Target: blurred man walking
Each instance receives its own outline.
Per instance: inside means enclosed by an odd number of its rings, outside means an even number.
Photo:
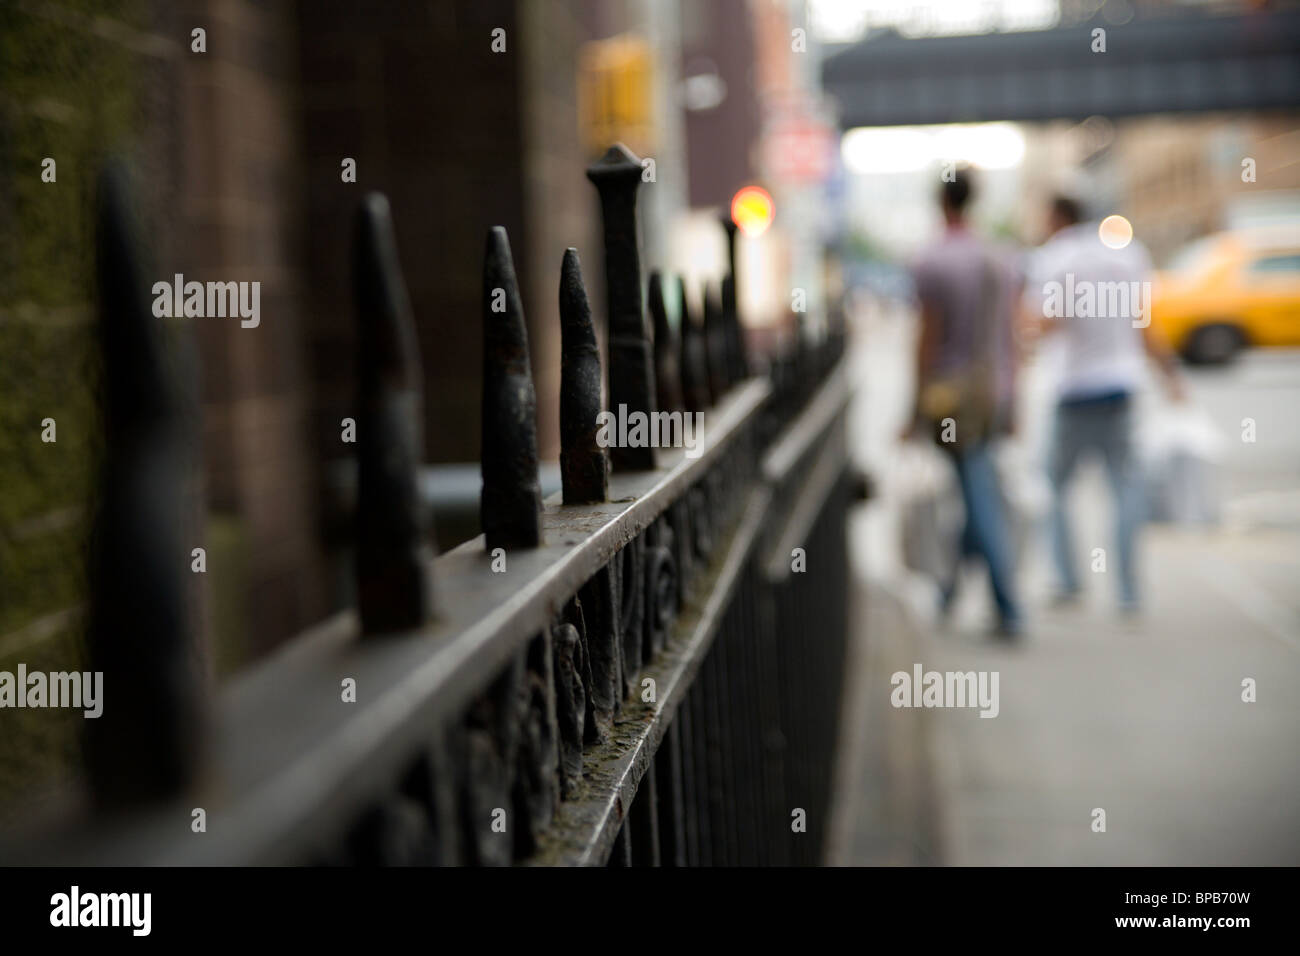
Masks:
[[[993,249],[970,230],[965,216],[973,192],[970,172],[959,168],[942,183],[939,199],[945,223],[943,235],[922,253],[912,268],[922,320],[917,356],[915,413],[907,433],[923,422],[955,465],[967,516],[961,552],[979,554],[987,565],[999,619],[998,634],[1009,639],[1021,633],[1022,621],[1016,589],[1010,539],[991,440],[1010,426],[1014,367],[1012,331],[1016,290],[1011,271]],[[952,603],[961,561],[944,593],[945,611]]]
[[[1058,605],[1073,602],[1081,593],[1066,498],[1079,459],[1088,454],[1099,455],[1105,465],[1114,499],[1120,605],[1126,613],[1140,608],[1135,545],[1142,518],[1142,492],[1132,442],[1132,401],[1142,381],[1146,354],[1157,360],[1173,398],[1181,399],[1182,391],[1172,353],[1149,323],[1151,260],[1143,244],[1121,235],[1104,244],[1099,223],[1084,223],[1079,202],[1062,194],[1053,199],[1048,218],[1049,240],[1031,257],[1025,294],[1027,322],[1045,333],[1055,333],[1063,354],[1048,469],[1053,495],[1051,522],[1053,554],[1059,580]]]

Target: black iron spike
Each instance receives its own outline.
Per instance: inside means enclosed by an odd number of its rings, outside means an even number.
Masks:
[[[187,510],[183,490],[189,482],[189,447],[184,437],[186,398],[168,374],[164,334],[147,297],[150,273],[139,241],[125,169],[114,161],[103,170],[98,181],[97,267],[105,438],[101,464],[101,481],[88,562],[90,609],[87,637],[90,674],[98,675],[102,714],[86,722],[86,763],[93,800],[101,809],[120,808],[177,795],[193,783],[199,769],[206,707],[198,645],[187,620],[184,578],[191,562],[190,551],[182,535]]]
[[[356,217],[353,252],[356,310],[358,322],[358,492],[356,516],[356,576],[359,613],[364,636],[416,628],[432,618],[434,611],[432,558],[434,554],[430,517],[419,493],[418,472],[423,456],[423,413],[422,376],[411,304],[401,270],[389,204],[383,194],[371,193],[363,199]]]
[[[722,283],[722,310],[726,327],[729,378],[734,383],[748,377],[749,371],[743,328],[740,318],[737,297],[738,272],[737,267],[738,226],[729,214],[725,213],[720,217],[727,239],[728,261],[728,273]]]
[[[640,160],[621,144],[616,144],[598,161],[588,168],[587,177],[597,187],[601,200],[604,236],[609,360],[610,407],[619,416],[640,411],[649,416],[656,412],[653,360],[644,309],[637,229],[636,198],[642,171]],[[642,447],[615,447],[610,450],[615,470],[653,470],[656,462],[655,449],[648,444]]]
[[[648,292],[649,308],[653,321],[654,332],[655,378],[657,389],[657,408],[663,411],[681,411],[684,407],[680,368],[680,345],[678,335],[669,319],[664,294],[663,279],[659,271],[653,271],[649,276]]]
[[[703,330],[699,321],[695,318],[687,299],[685,282],[679,274],[676,279],[681,312],[680,338],[681,352],[681,375],[683,395],[687,410],[691,412],[701,412],[707,410],[712,403]]]
[[[719,216],[719,220],[726,234],[727,246],[727,252],[728,274],[734,277],[737,273],[737,243],[738,227],[731,215],[729,210],[725,210]]]
[[[737,310],[735,284],[734,276],[726,276],[722,281],[722,313],[726,350],[728,377],[733,384],[748,376],[748,363],[743,331]]]
[[[484,368],[482,419],[482,466],[483,484],[480,505],[480,519],[488,550],[538,547],[542,539],[536,420],[536,397],[531,374],[526,326],[506,229],[492,226],[487,235],[483,279]]]
[[[730,387],[729,365],[727,359],[727,336],[725,319],[716,286],[711,283],[706,285],[704,299],[704,330],[706,360],[713,402],[717,403]]]
[[[563,256],[559,296],[562,342],[561,394],[560,399],[561,467],[564,504],[602,502],[608,498],[609,453],[597,443],[597,419],[602,409],[602,367],[577,250],[569,247]]]

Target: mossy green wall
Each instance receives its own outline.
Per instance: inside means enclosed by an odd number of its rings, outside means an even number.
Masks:
[[[138,28],[146,11],[142,0],[40,0],[29,5],[0,4],[0,670],[14,670],[21,660],[32,670],[77,669],[83,660],[80,607],[84,601],[84,553],[99,429],[95,397],[93,187],[99,165],[109,152],[132,148],[143,119],[136,103],[138,53],[125,44],[114,26]],[[79,712],[48,710],[0,710],[0,808],[19,791],[33,791],[53,782],[75,764],[81,719]],[[57,422],[57,443],[41,442],[41,421],[49,417]],[[57,182],[42,182],[42,160],[49,156],[57,162]]]

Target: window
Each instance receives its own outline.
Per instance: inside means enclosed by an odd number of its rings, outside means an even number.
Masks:
[[[1257,259],[1252,262],[1249,268],[1250,272],[1263,273],[1300,273],[1300,254],[1286,254],[1269,256]]]

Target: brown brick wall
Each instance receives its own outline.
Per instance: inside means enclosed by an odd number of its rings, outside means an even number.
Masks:
[[[558,415],[560,352],[558,290],[560,266],[565,247],[577,247],[599,331],[603,338],[604,320],[603,273],[599,205],[596,191],[584,174],[591,159],[584,150],[577,114],[577,50],[590,36],[580,12],[563,0],[536,0],[523,4],[522,30],[527,41],[523,53],[523,167],[527,243],[521,280],[529,326],[535,385],[538,393],[539,445],[543,460],[559,458]],[[517,266],[522,247],[515,243]]]
[[[316,380],[315,435],[322,458],[344,457],[351,451],[340,443],[340,420],[352,413],[354,394],[354,324],[349,256],[352,214],[362,194],[375,189],[389,195],[401,258],[414,309],[426,385],[426,458],[431,461],[472,461],[478,459],[481,362],[481,275],[483,240],[489,225],[504,224],[520,257],[524,235],[517,35],[513,3],[492,0],[475,4],[384,4],[383,15],[361,17],[351,6],[304,4],[300,16],[303,151],[307,198],[306,220],[312,360]],[[499,25],[507,30],[507,54],[490,53],[490,31]],[[345,156],[358,160],[357,184],[342,184],[340,163]]]
[[[215,640],[238,645],[237,653],[218,653],[227,664],[267,649],[327,613],[324,554],[318,527],[318,477],[309,430],[310,388],[306,357],[307,316],[302,248],[303,195],[299,162],[296,10],[290,1],[194,0],[176,16],[185,48],[180,60],[182,155],[180,220],[185,237],[167,252],[163,276],[182,270],[188,279],[261,282],[261,324],[243,329],[237,319],[208,318],[193,320],[198,349],[209,518],[234,529],[242,547],[208,555],[214,601],[240,608],[237,615],[224,606]],[[207,53],[189,51],[189,31],[197,25],[207,30]]]

